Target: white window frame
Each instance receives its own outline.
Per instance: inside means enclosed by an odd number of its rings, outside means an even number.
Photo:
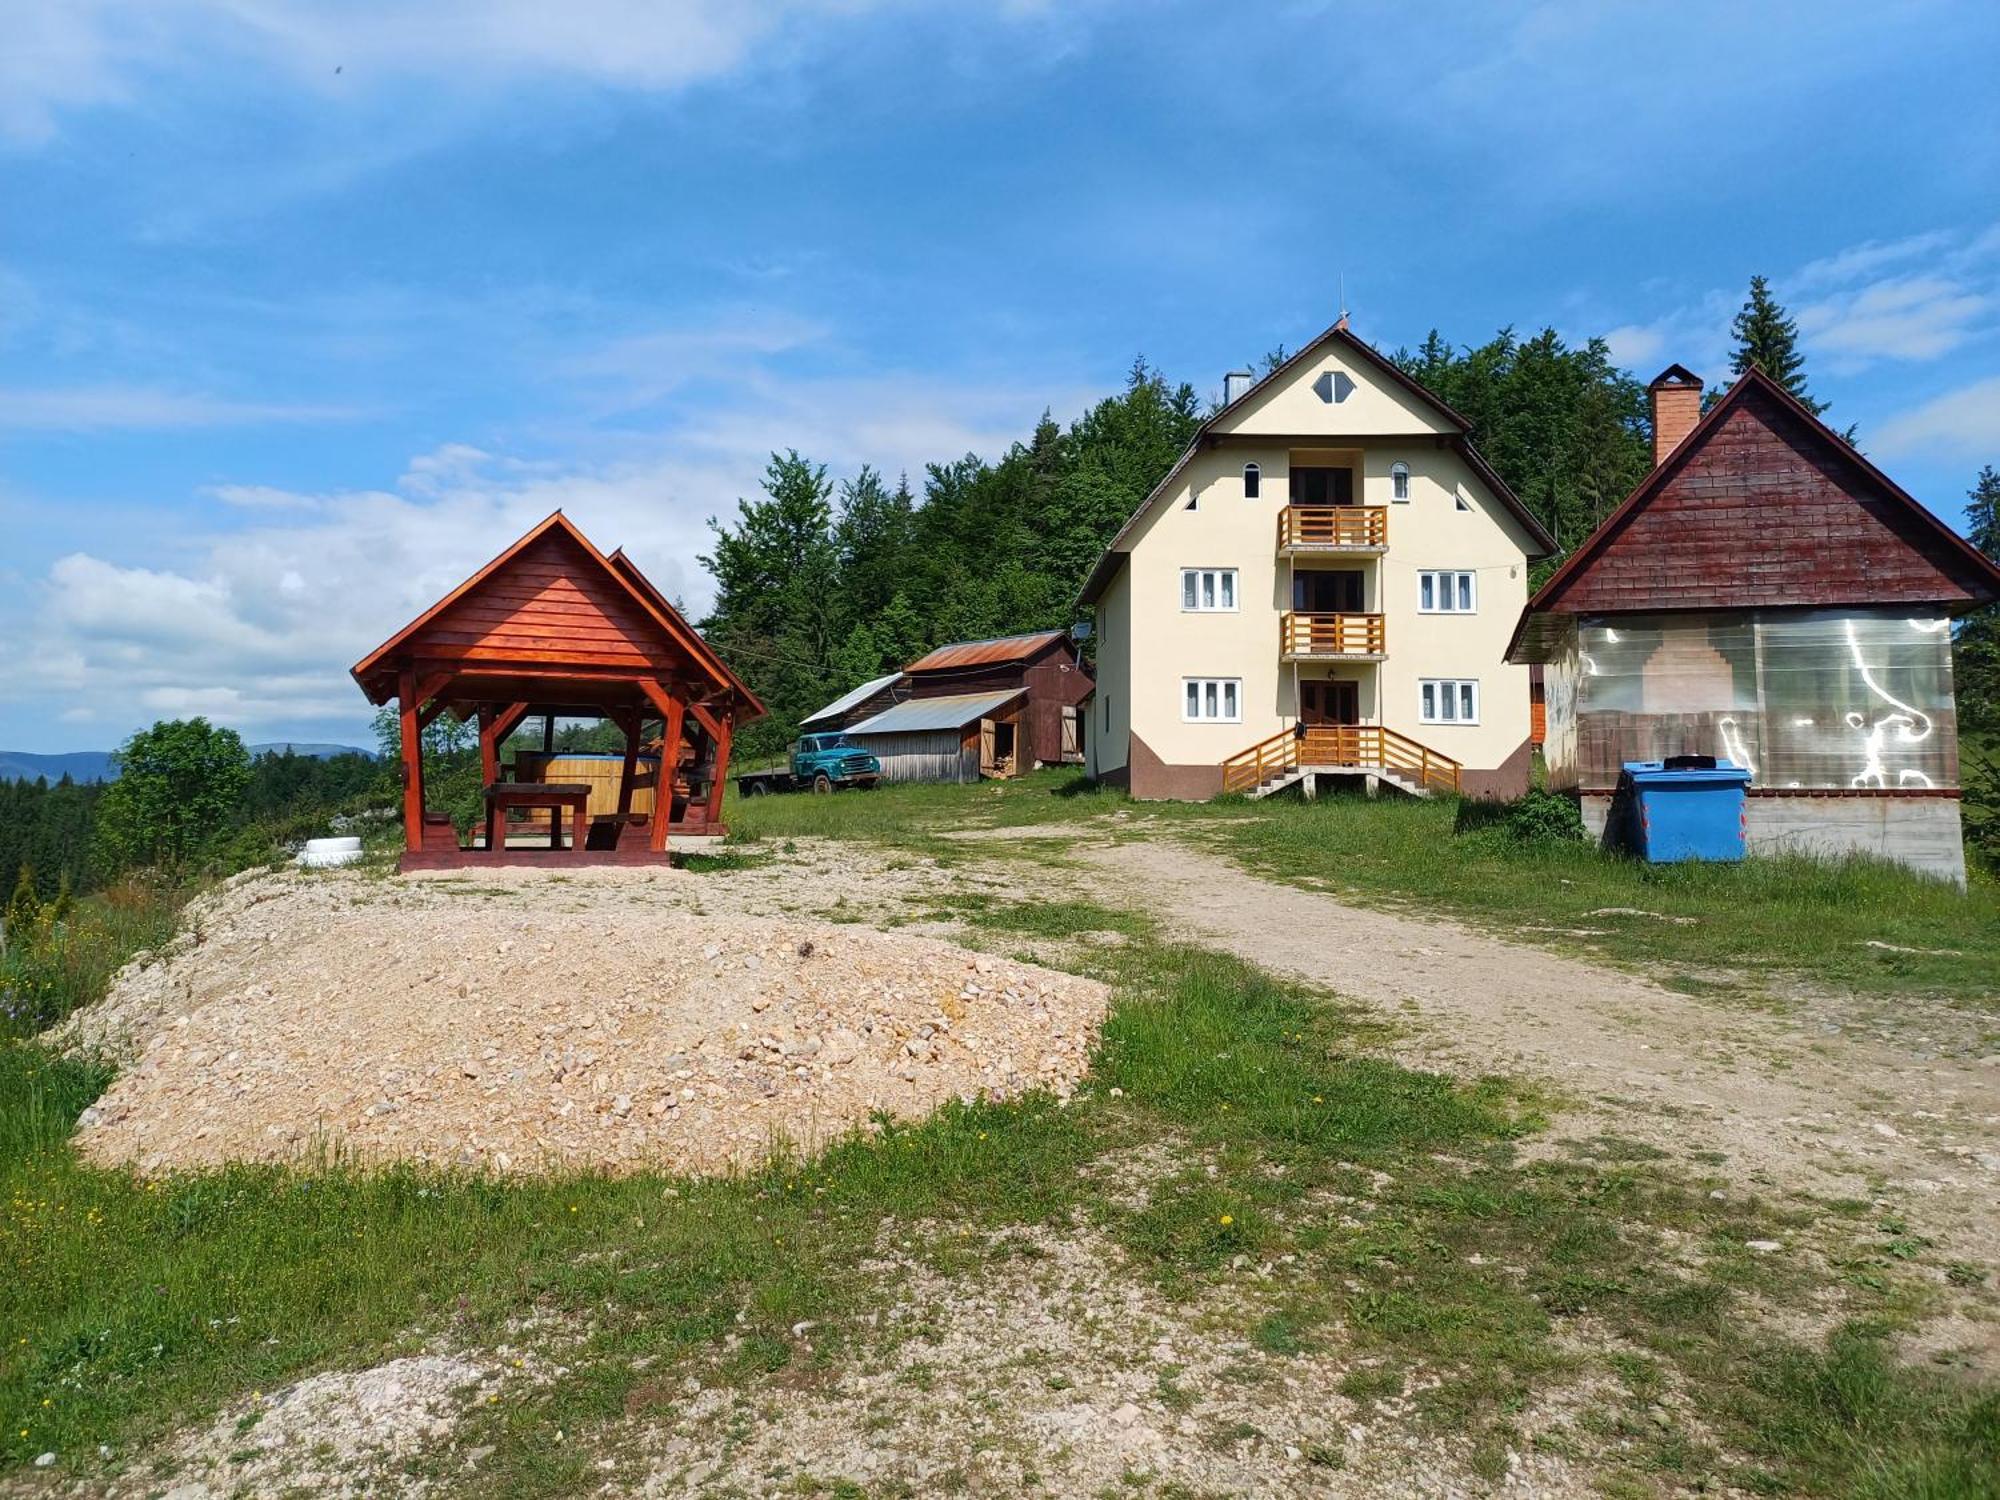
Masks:
[[[1420,723],[1428,725],[1478,725],[1480,704],[1479,680],[1475,679],[1420,679],[1418,685],[1418,718]]]
[[[1464,569],[1420,569],[1417,573],[1417,607],[1420,614],[1470,615],[1478,612],[1477,571]],[[1425,603],[1427,586],[1430,592],[1430,603]]]
[[[1240,611],[1240,584],[1239,569],[1232,567],[1183,567],[1180,571],[1180,607],[1182,612],[1199,613],[1233,613]],[[1192,579],[1192,604],[1190,589]]]
[[[1249,462],[1244,465],[1243,474],[1245,498],[1261,498],[1261,466],[1255,462]]]
[[[1242,684],[1240,678],[1188,677],[1182,679],[1180,689],[1182,722],[1194,724],[1240,724],[1242,720]]]
[[[1410,497],[1409,481],[1410,475],[1409,465],[1400,461],[1391,465],[1390,474],[1392,503],[1409,503]]]

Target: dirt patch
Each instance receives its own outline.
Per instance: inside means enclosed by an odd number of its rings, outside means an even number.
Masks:
[[[287,1160],[327,1153],[518,1172],[581,1167],[707,1171],[755,1162],[781,1141],[807,1150],[867,1123],[875,1111],[917,1119],[949,1098],[1006,1097],[1039,1085],[1066,1094],[1084,1069],[1107,998],[1102,984],[912,935],[795,919],[700,915],[665,902],[619,901],[620,882],[600,878],[582,893],[546,878],[474,890],[343,877],[278,876],[231,885],[190,914],[196,933],[162,961],[127,972],[76,1038],[121,1043],[138,1056],[79,1123],[78,1146],[90,1159],[153,1170],[234,1160]],[[646,872],[630,890],[666,882],[686,902],[714,894],[707,877]]]
[[[134,1474],[91,1483],[88,1493],[111,1496],[156,1495],[165,1500],[221,1500],[225,1496],[291,1494],[340,1497],[380,1494],[389,1483],[399,1495],[420,1496],[431,1487],[421,1473],[407,1471],[408,1461],[448,1440],[465,1408],[495,1382],[489,1370],[461,1359],[426,1354],[394,1360],[368,1370],[321,1372],[273,1394],[236,1403],[211,1424],[164,1443],[147,1467],[165,1480]]]
[[[642,1496],[783,1496],[856,1490],[870,1494],[1168,1494],[1341,1497],[1480,1494],[1496,1488],[1473,1470],[1469,1445],[1444,1435],[1411,1436],[1411,1401],[1402,1396],[1354,1399],[1339,1393],[1342,1376],[1358,1363],[1333,1353],[1269,1354],[1235,1331],[1226,1287],[1199,1305],[1166,1299],[1138,1275],[1115,1245],[1080,1224],[1057,1231],[1017,1229],[962,1245],[972,1262],[943,1271],[911,1249],[937,1226],[915,1225],[885,1238],[870,1272],[897,1288],[897,1299],[854,1358],[829,1368],[808,1388],[710,1386],[691,1376],[658,1393],[661,1407],[639,1437],[648,1472],[635,1491]],[[1574,1416],[1553,1409],[1520,1414],[1521,1447],[1502,1456],[1509,1490],[1554,1497],[1597,1493],[1567,1460],[1536,1450],[1536,1436],[1573,1428]]]

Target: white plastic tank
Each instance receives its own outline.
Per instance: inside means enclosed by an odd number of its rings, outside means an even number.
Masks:
[[[327,868],[348,865],[359,861],[363,857],[360,837],[349,836],[308,839],[295,860],[298,865],[308,868]]]

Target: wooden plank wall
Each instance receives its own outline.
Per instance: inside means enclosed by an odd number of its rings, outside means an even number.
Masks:
[[[856,741],[876,755],[882,766],[883,782],[969,783],[979,781],[978,748],[976,735],[968,752],[963,746],[956,730],[862,736]]]
[[[551,535],[523,552],[492,578],[433,620],[410,644],[411,655],[427,659],[473,663],[573,664],[665,672],[683,660],[678,650],[660,639],[658,627],[566,538]]]

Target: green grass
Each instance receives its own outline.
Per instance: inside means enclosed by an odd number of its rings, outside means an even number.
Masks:
[[[957,843],[939,836],[956,829],[1069,823],[1125,838],[1142,820],[1149,837],[1183,833],[1273,879],[1312,886],[1351,900],[1468,920],[1508,936],[1631,965],[1683,989],[1727,994],[1731,985],[1707,971],[1877,995],[1930,994],[1991,1003],[2000,997],[2000,883],[1976,868],[1966,892],[1873,860],[1752,859],[1740,865],[1650,866],[1579,843],[1522,843],[1475,809],[1447,799],[1324,797],[1312,802],[1136,803],[1113,791],[1093,788],[1074,771],[1045,771],[1011,782],[976,786],[896,786],[865,794],[755,799],[731,809],[736,837],[758,841],[800,836],[857,838],[959,858],[1008,854],[1006,843]],[[1652,915],[1592,915],[1611,907]],[[1031,843],[1013,853],[1045,858]]]
[[[160,944],[173,934],[186,891],[135,878],[77,902],[67,920],[56,923],[54,903],[45,905],[29,931],[10,934],[7,951],[0,955],[0,1039],[28,1037],[54,1024],[102,994],[117,971],[134,952]]]
[[[316,1369],[363,1366],[435,1339],[475,1351],[538,1343],[569,1372],[550,1384],[510,1383],[459,1432],[461,1446],[492,1445],[478,1483],[520,1495],[567,1494],[605,1482],[595,1466],[631,1414],[666,1406],[684,1375],[756,1388],[768,1377],[813,1379],[867,1356],[877,1313],[898,1288],[867,1268],[884,1225],[952,1275],[971,1276],[1026,1229],[1107,1234],[1169,1296],[1195,1295],[1265,1359],[1345,1359],[1350,1396],[1415,1400],[1418,1421],[1472,1444],[1476,1464],[1498,1473],[1523,1405],[1589,1368],[1598,1347],[1632,1403],[1595,1414],[1616,1445],[1610,1484],[1715,1474],[1764,1493],[1963,1500],[2000,1493],[1994,1393],[1893,1362],[1884,1331],[1909,1315],[1931,1248],[1896,1222],[1841,1207],[1715,1198],[1630,1142],[1596,1141],[1566,1159],[1521,1161],[1515,1144],[1538,1130],[1546,1103],[1503,1078],[1463,1080],[1398,1067],[1372,1054],[1376,1022],[1225,956],[1160,942],[1149,923],[1117,908],[1069,900],[984,906],[973,921],[996,936],[1062,940],[1112,930],[1126,941],[1083,950],[1116,994],[1089,1088],[1066,1109],[1039,1095],[1006,1106],[961,1106],[732,1180],[599,1177],[503,1182],[448,1173],[240,1168],[139,1180],[79,1163],[67,1131],[107,1076],[21,1043],[0,1048],[0,1465],[54,1449],[73,1470],[105,1443],[117,1452]],[[1223,809],[1210,837],[1321,824],[1335,838],[1426,812],[1320,806],[1282,811]],[[1820,1315],[1835,1307],[1851,1322],[1822,1347],[1778,1338],[1745,1319],[1746,1301]],[[983,803],[998,819],[1051,822],[1079,804],[1044,782]],[[928,838],[939,789],[915,789],[881,836]],[[895,813],[900,793],[766,801],[821,809],[867,802],[852,819]],[[1773,1235],[1819,1243],[1826,1258],[1754,1256],[1743,1242]],[[1703,1437],[1641,1414],[1667,1391],[1695,1411]],[[1133,1184],[1126,1153],[1165,1145],[1163,1177]],[[814,1323],[810,1349],[791,1330]]]

